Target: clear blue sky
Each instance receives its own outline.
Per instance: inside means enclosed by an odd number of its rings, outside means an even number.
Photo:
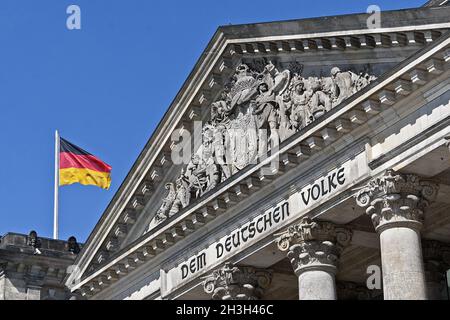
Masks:
[[[85,240],[98,220],[203,50],[219,25],[250,23],[362,12],[371,4],[377,4],[384,10],[421,6],[426,0],[369,1],[365,0],[338,1],[334,0],[310,1],[292,0],[224,1],[202,0],[157,1],[143,0],[0,0],[0,7],[0,208],[0,235],[9,232],[27,233],[34,228],[40,236],[52,237],[54,154],[54,130],[58,129],[63,137],[101,158],[113,167],[111,189],[107,191],[95,187],[75,185],[60,187],[60,238],[65,239],[74,234],[80,242]],[[82,29],[70,31],[66,28],[66,8],[71,4],[80,5],[82,12]]]

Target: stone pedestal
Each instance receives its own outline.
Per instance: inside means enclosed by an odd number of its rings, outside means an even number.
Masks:
[[[370,181],[368,185],[359,191],[356,197],[358,205],[367,207],[366,212],[370,215],[375,228],[379,235],[382,265],[384,300],[420,300],[427,299],[427,289],[423,262],[420,233],[424,212],[430,201],[434,199],[438,189],[437,185],[425,181],[414,175],[401,175],[389,169],[382,177]]]
[[[270,271],[247,266],[236,266],[230,263],[226,263],[223,267],[215,271],[210,275],[204,278],[203,286],[206,293],[211,294],[213,300],[257,300],[262,298],[265,289],[271,284],[272,275]]]
[[[347,229],[335,225],[327,222],[313,222],[308,218],[304,218],[299,224],[289,228],[287,231],[277,235],[277,244],[280,250],[285,251],[289,251],[287,255],[290,260],[299,281],[299,300],[337,300],[335,275],[337,271],[338,260],[343,247],[349,243],[351,239],[351,232]]]

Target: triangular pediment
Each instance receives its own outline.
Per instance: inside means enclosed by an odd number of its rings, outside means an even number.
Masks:
[[[362,57],[358,52],[354,52],[354,57],[360,56],[357,63],[352,62],[352,55],[346,57],[341,53],[323,53],[319,55],[306,55],[302,53],[291,53],[242,57],[230,77],[218,85],[218,93],[204,109],[206,115],[198,125],[201,129],[196,137],[194,132],[184,131],[180,140],[198,142],[198,148],[194,149],[195,143],[184,145],[179,141],[176,149],[172,150],[172,160],[182,167],[178,175],[164,184],[167,190],[158,209],[148,215],[151,219],[144,233],[149,232],[159,224],[176,215],[191,203],[249,166],[260,161],[287,139],[315,121],[319,121],[322,116],[368,85],[380,75],[400,62],[404,57],[386,50],[384,61],[378,62],[368,52]]]
[[[212,73],[204,89],[195,96],[192,106],[171,137],[171,149],[166,152],[166,159],[172,161],[168,167],[152,172],[147,179],[151,184],[152,174],[162,178],[159,182],[160,190],[157,197],[152,201],[130,241],[135,240],[177,214],[192,203],[248,166],[257,163],[281,143],[313,122],[319,121],[323,115],[348,99],[426,45],[425,35],[419,33],[390,35],[394,38],[387,40],[387,34],[377,38],[370,35],[353,36],[345,43],[331,45],[331,39],[314,39],[298,40],[296,49],[272,42],[268,44],[257,43],[233,45],[228,53],[220,57],[229,64],[221,73]],[[392,41],[403,41],[403,45],[399,44],[392,45]],[[341,38],[337,34],[333,42],[338,43]],[[441,32],[437,31],[433,34],[436,39]],[[406,45],[408,37],[415,40]],[[182,144],[187,140],[191,141],[187,146]],[[374,105],[367,107],[378,108]]]
[[[375,81],[418,52],[437,41],[449,27],[444,13],[432,14],[430,9],[415,9],[407,14],[402,11],[388,12],[385,17],[387,27],[376,31],[367,29],[365,14],[274,23],[224,27],[219,28],[186,82],[89,238],[78,260],[80,273],[68,280],[84,278],[132,247],[145,235],[158,231],[186,210],[203,200],[204,196],[225,185],[242,172],[276,150],[284,142],[318,122],[329,112],[345,104],[354,96],[364,91]],[[177,140],[180,136],[191,139],[190,155],[180,152],[184,145]],[[379,100],[366,103],[367,112],[377,112]],[[312,138],[310,148],[320,147],[320,141]],[[391,98],[389,89],[381,99],[388,103]],[[349,130],[353,124],[342,122],[342,130]],[[333,135],[337,128],[330,128],[327,134]],[[169,234],[165,240],[169,242],[174,241]],[[224,205],[219,201],[215,204],[219,208]]]

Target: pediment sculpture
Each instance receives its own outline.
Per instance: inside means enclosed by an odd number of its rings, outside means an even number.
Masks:
[[[310,76],[306,78],[299,73],[288,70],[279,71],[271,61],[259,73],[245,64],[238,65],[232,78],[219,95],[219,98],[210,105],[210,120],[202,127],[202,144],[175,182],[166,184],[168,192],[147,231],[175,214],[188,205],[192,199],[198,198],[250,164],[255,163],[258,157],[265,156],[269,150],[276,148],[282,142],[372,82],[376,77],[365,72],[355,73],[351,71],[342,71],[337,67],[332,68],[328,77]]]

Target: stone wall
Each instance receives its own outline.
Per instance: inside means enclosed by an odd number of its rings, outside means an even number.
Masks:
[[[77,243],[75,238],[71,237],[68,241],[56,240],[38,237],[37,233],[33,231],[28,235],[9,233],[0,238],[0,300],[62,300],[71,298],[70,292],[68,291],[63,282],[80,249],[80,245]]]

